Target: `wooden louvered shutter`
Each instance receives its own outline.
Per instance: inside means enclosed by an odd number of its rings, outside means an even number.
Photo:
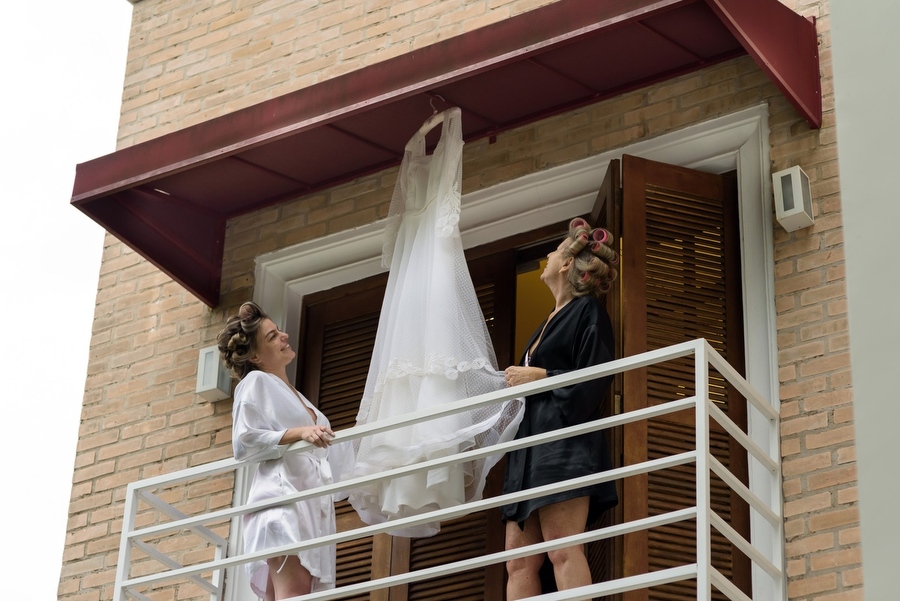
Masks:
[[[628,356],[698,338],[706,338],[740,373],[744,373],[737,213],[733,179],[625,156],[623,160],[622,245],[622,309],[624,353]],[[624,480],[622,506],[626,522],[695,504],[693,465]],[[624,576],[695,562],[695,524],[681,523],[624,536]],[[626,426],[624,433],[624,464],[629,465],[694,448],[694,413],[682,413]],[[693,395],[693,357],[624,374],[623,409],[627,411]],[[714,533],[713,554],[715,566],[749,593],[749,560],[733,550],[725,538]],[[722,484],[713,480],[712,493],[714,510],[745,536],[749,529],[749,509]],[[712,427],[711,438],[714,455],[746,483],[746,458],[721,428]],[[669,601],[696,599],[696,583],[684,582],[624,594],[626,601],[656,599]],[[747,415],[743,399],[728,393],[723,381],[712,374],[712,399],[743,428]]]
[[[364,390],[376,335],[381,305],[387,280],[386,276],[377,276],[363,281],[305,297],[300,347],[302,355],[298,359],[298,372],[296,380],[299,389],[328,416],[334,431],[353,427]],[[337,545],[337,586],[344,586],[390,575],[390,560],[394,552],[394,541],[389,535],[377,535]],[[347,501],[341,501],[335,506],[338,532],[365,526]],[[354,601],[389,601],[389,591],[384,590],[349,598]]]
[[[297,381],[301,391],[327,415],[336,429],[353,426],[364,389],[387,277],[380,276],[305,298],[304,302],[303,349]],[[381,535],[338,546],[338,587],[502,550],[503,532],[497,510],[463,517],[443,524],[440,533],[430,538],[410,539]],[[514,252],[502,252],[469,261],[469,268],[497,355],[505,361],[512,343],[515,272]],[[396,587],[372,593],[372,601],[404,601],[421,600],[474,601],[502,599],[503,565],[496,565],[435,580]],[[364,525],[346,501],[336,505],[339,532]],[[490,473],[484,496],[497,495],[502,487],[502,470],[496,468]],[[370,599],[366,595],[355,599]]]

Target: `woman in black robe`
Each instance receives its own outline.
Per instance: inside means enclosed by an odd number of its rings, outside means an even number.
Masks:
[[[608,290],[616,274],[617,254],[609,248],[612,236],[606,230],[590,228],[583,219],[571,221],[568,235],[548,257],[541,279],[555,296],[555,309],[530,339],[520,366],[511,366],[505,370],[508,385],[513,386],[613,360],[613,332],[609,317],[599,298]],[[583,532],[589,522],[617,503],[615,483],[609,482],[502,506],[502,515],[506,525],[506,549],[512,549]],[[599,472],[611,468],[605,432],[601,431],[550,442],[508,453],[503,493],[514,492]],[[601,406],[612,378],[606,377],[527,397],[524,416],[516,437],[521,438],[601,418]],[[548,553],[558,589],[563,590],[591,584],[591,575],[582,544]],[[508,561],[507,601],[542,594],[539,572],[546,555],[540,554]]]

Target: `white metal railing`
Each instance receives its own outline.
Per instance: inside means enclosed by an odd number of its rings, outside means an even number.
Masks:
[[[694,355],[696,395],[587,423],[326,486],[265,501],[229,507],[188,516],[163,498],[172,488],[206,478],[227,477],[247,464],[228,459],[131,483],[127,490],[113,601],[129,599],[148,601],[147,590],[184,581],[209,592],[211,601],[223,601],[225,569],[264,558],[352,540],[399,528],[452,519],[477,511],[557,492],[688,464],[696,465],[696,506],[509,551],[505,551],[307,595],[303,601],[339,599],[379,589],[483,567],[538,552],[567,547],[688,520],[696,520],[696,563],[646,573],[541,596],[542,601],[580,600],[684,580],[697,580],[697,600],[708,601],[713,586],[733,601],[752,600],[712,565],[711,528],[717,530],[752,561],[754,600],[782,601],[784,597],[783,547],[779,437],[779,414],[704,340],[700,339],[418,412],[341,431],[339,440],[346,441],[474,408]],[[216,524],[225,524],[244,514],[277,505],[330,494],[377,481],[531,446],[547,441],[619,426],[690,409],[694,409],[696,449],[524,491],[476,501],[382,524],[362,527],[293,545],[227,557],[228,541],[214,530]],[[709,442],[710,418],[719,424],[746,450],[751,465],[761,466],[767,480],[748,488],[711,454]],[[756,412],[764,418],[765,431],[747,434],[709,399],[709,367],[713,368],[747,400],[748,413]],[[747,541],[711,508],[710,490],[712,472],[747,503],[754,513],[753,537]],[[186,554],[185,545],[171,541],[188,535],[213,556],[185,566],[174,558]],[[150,510],[155,511],[154,524],[138,527],[138,517],[145,521]],[[286,452],[304,451],[310,444],[303,442],[291,444]],[[132,567],[135,548],[147,556]],[[762,498],[755,490],[769,491]]]

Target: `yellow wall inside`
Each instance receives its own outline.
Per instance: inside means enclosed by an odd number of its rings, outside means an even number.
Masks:
[[[542,259],[535,268],[517,274],[516,307],[515,355],[517,363],[524,353],[525,346],[534,330],[544,321],[553,309],[555,300],[546,285],[539,278],[546,265],[546,259]]]

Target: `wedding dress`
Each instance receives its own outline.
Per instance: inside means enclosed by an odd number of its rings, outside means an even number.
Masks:
[[[406,145],[388,216],[382,260],[390,269],[370,368],[357,419],[359,426],[504,388],[504,373],[497,370],[493,348],[467,267],[459,231],[462,150],[461,115],[457,107],[429,119]],[[362,476],[512,439],[522,418],[523,400],[510,401],[355,440],[356,460],[351,476]],[[365,523],[374,524],[480,499],[488,471],[502,456],[496,456],[411,475],[351,491],[350,502]],[[425,136],[436,121],[442,122],[442,136],[431,157],[425,154]],[[392,534],[406,536],[431,536],[440,530],[437,523],[396,530]]]

